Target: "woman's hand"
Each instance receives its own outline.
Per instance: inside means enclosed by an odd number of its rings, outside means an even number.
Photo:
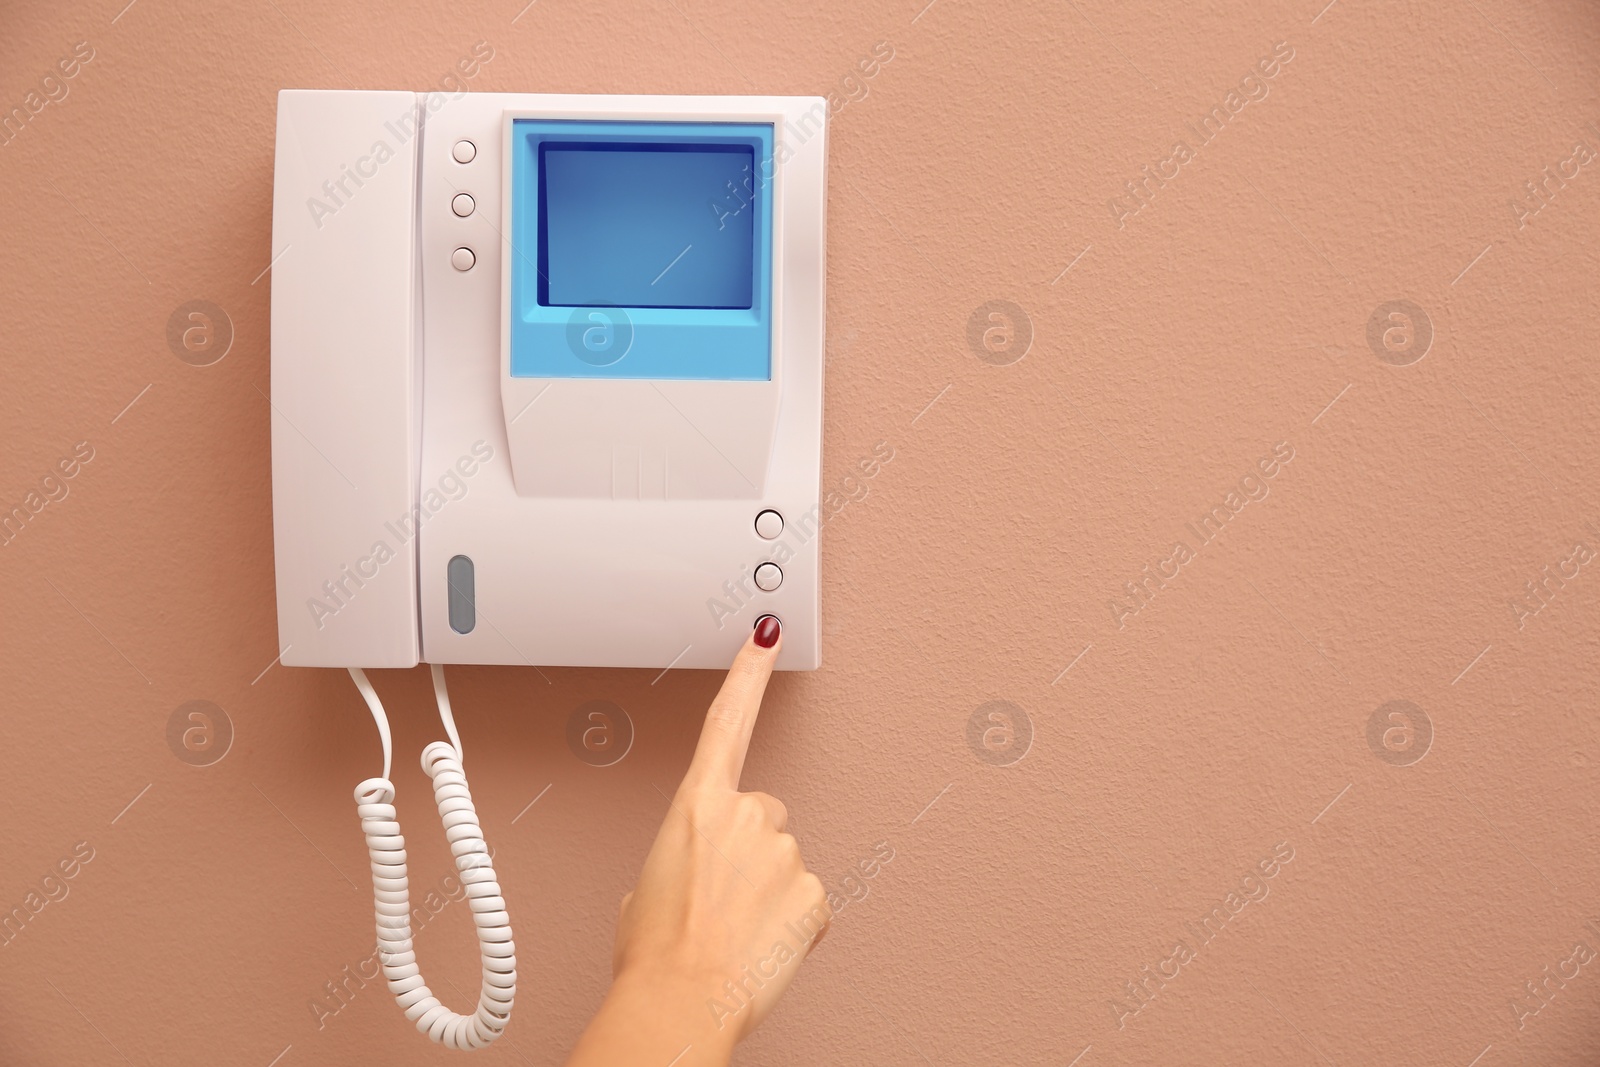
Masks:
[[[801,963],[832,917],[821,882],[805,869],[795,839],[785,832],[785,806],[769,794],[738,791],[740,773],[780,641],[777,619],[765,617],[742,648],[709,711],[691,765],[670,806],[635,889],[622,900],[614,958],[614,986],[569,1059],[569,1067],[622,1064],[684,1067],[727,1064],[735,1044],[759,1025],[793,979]]]

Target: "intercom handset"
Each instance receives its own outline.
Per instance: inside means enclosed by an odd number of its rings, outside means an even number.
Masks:
[[[279,94],[271,261],[273,510],[281,663],[348,668],[380,729],[385,771],[355,790],[373,866],[379,956],[390,990],[418,1029],[451,1048],[481,1048],[503,1033],[514,1000],[516,966],[509,919],[471,800],[441,664],[454,663],[724,669],[760,617],[778,616],[785,638],[777,669],[814,669],[820,664],[819,551],[827,102],[821,98],[606,96],[285,90]],[[411,667],[429,661],[447,741],[430,744],[422,756],[471,905],[485,968],[477,1010],[462,1016],[443,1006],[421,978],[412,946],[404,841],[395,816],[388,720],[363,667]]]

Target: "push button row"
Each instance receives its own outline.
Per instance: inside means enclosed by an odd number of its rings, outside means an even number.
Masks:
[[[451,255],[451,264],[458,271],[466,271],[472,269],[476,261],[476,256],[472,249],[463,246],[454,250]],[[476,146],[472,141],[463,139],[456,142],[452,149],[452,158],[459,164],[471,163],[476,157]],[[452,198],[451,209],[456,216],[465,218],[471,215],[475,209],[474,197],[466,193],[459,193]]]
[[[758,514],[755,521],[755,530],[760,537],[766,540],[774,540],[783,532],[784,522],[781,513],[767,508]],[[781,569],[776,563],[766,562],[757,566],[753,576],[756,586],[763,591],[773,591],[780,587],[783,577]]]

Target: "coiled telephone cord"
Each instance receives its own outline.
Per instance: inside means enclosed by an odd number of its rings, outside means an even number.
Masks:
[[[433,664],[431,670],[440,716],[450,741],[434,741],[422,751],[421,765],[433,783],[436,804],[466,893],[476,930],[482,962],[482,984],[476,1011],[464,1016],[445,1007],[428,987],[417,965],[412,933],[405,844],[394,808],[395,788],[389,779],[392,743],[388,720],[376,692],[360,668],[348,669],[378,725],[384,756],[383,777],[364,780],[354,791],[370,855],[374,889],[378,956],[387,984],[407,1018],[432,1040],[452,1049],[469,1050],[488,1046],[504,1032],[513,1005],[516,981],[515,949],[509,917],[464,775],[460,739],[453,720],[441,665]]]

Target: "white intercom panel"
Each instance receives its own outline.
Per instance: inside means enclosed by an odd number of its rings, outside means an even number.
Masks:
[[[821,98],[532,95],[286,90],[279,95],[272,249],[272,449],[277,598],[283,664],[383,668],[458,663],[725,669],[758,618],[769,613],[782,621],[781,670],[820,665],[818,543],[823,364],[826,102]]]

